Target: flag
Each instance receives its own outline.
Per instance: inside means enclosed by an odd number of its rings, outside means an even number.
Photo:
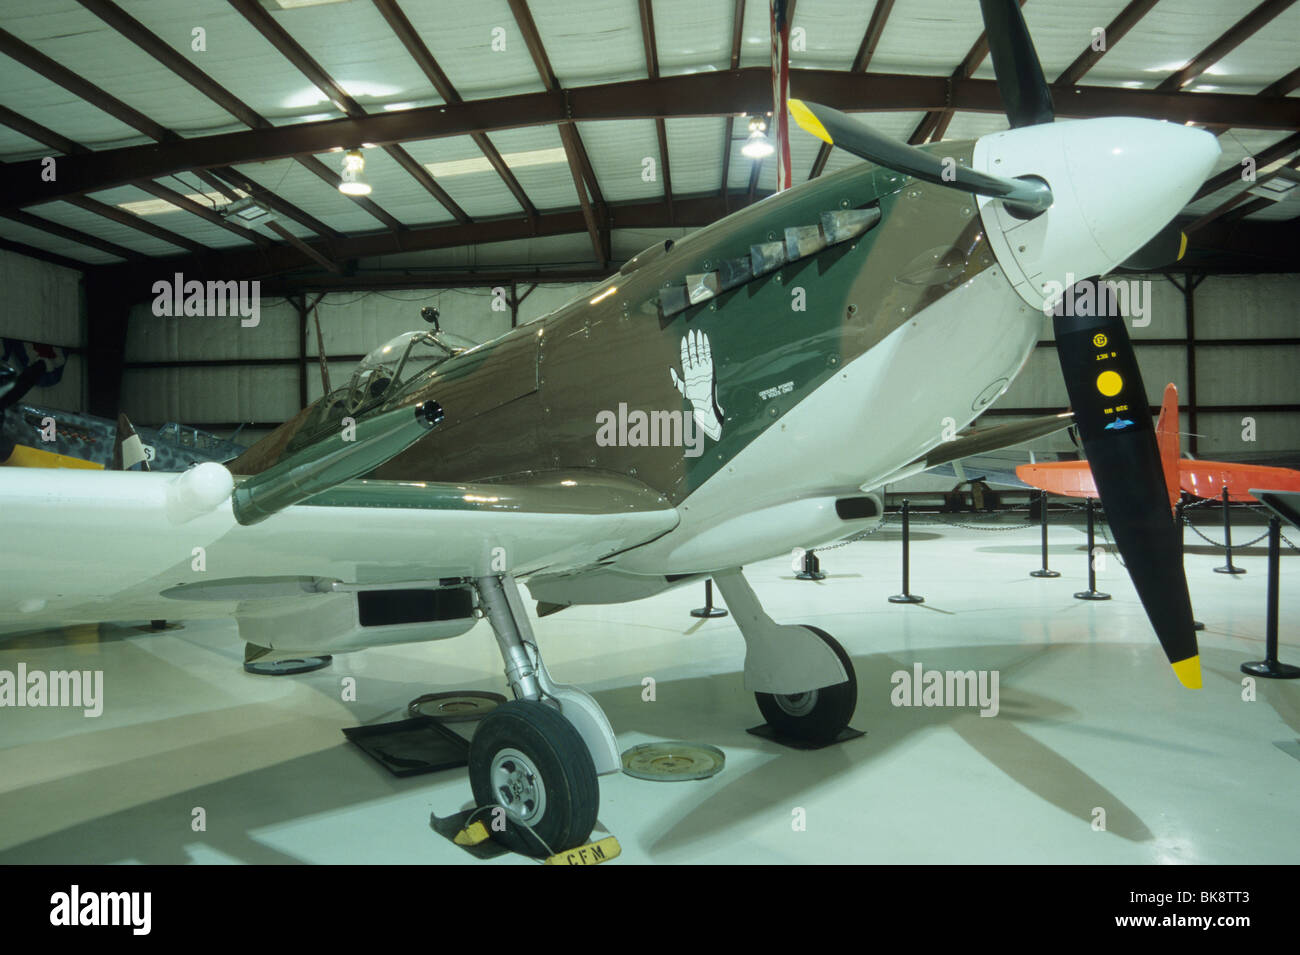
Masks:
[[[40,387],[48,387],[58,384],[61,379],[66,361],[66,351],[62,348],[42,343],[26,342],[14,339],[3,338],[3,360],[20,371],[24,370],[39,361],[44,361],[45,371],[35,384]]]
[[[790,29],[786,0],[770,0],[771,56],[773,99],[772,128],[776,145],[777,177],[776,187],[778,192],[788,188],[792,185],[792,175],[789,142],[789,127],[787,101],[789,92],[789,43]]]

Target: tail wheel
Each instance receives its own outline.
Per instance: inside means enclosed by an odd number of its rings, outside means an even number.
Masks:
[[[481,721],[470,743],[469,772],[474,798],[479,807],[501,807],[503,814],[486,811],[481,818],[494,838],[510,849],[528,855],[548,855],[586,843],[596,822],[599,799],[598,777],[589,750],[574,726],[549,704],[520,699],[500,705]]]
[[[816,635],[836,653],[848,675],[848,680],[840,684],[787,695],[756,692],[755,697],[762,715],[777,734],[806,742],[819,743],[831,743],[848,724],[856,708],[857,696],[856,676],[849,656],[840,644],[826,632],[815,627],[805,625],[805,629]]]

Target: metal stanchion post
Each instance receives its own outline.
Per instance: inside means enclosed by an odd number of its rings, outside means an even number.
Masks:
[[[1048,494],[1047,490],[1040,490],[1041,554],[1041,568],[1030,572],[1030,577],[1043,578],[1056,578],[1061,576],[1061,573],[1050,569],[1048,563]]]
[[[1300,667],[1282,663],[1278,659],[1278,625],[1281,523],[1279,517],[1273,516],[1269,522],[1266,639],[1266,655],[1263,661],[1243,663],[1240,668],[1243,673],[1275,679],[1294,679],[1300,677]]]
[[[1074,593],[1076,599],[1099,601],[1111,599],[1111,595],[1096,590],[1096,583],[1094,553],[1095,544],[1094,527],[1095,499],[1090,497],[1087,501],[1087,547],[1088,569],[1088,590]]]
[[[713,605],[713,596],[712,579],[708,578],[705,584],[705,607],[694,609],[690,611],[690,616],[701,618],[715,618],[727,616],[728,612],[727,610]]]
[[[802,564],[802,569],[795,574],[796,579],[816,581],[823,580],[826,576],[820,569],[820,562],[813,550],[808,550],[803,553]]]
[[[908,499],[904,499],[902,503],[902,593],[888,597],[889,603],[914,604],[923,602],[925,598],[910,593],[909,553],[910,547],[909,515],[910,509],[910,503]]]
[[[1226,565],[1214,568],[1216,573],[1229,574],[1245,574],[1246,570],[1233,565],[1229,504],[1229,492],[1225,483],[1222,493],[1223,519],[1225,539],[1226,557]]]

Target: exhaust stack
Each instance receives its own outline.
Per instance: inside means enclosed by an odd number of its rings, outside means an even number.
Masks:
[[[233,490],[232,503],[235,519],[242,525],[255,524],[285,508],[301,502],[334,486],[372,471],[407,449],[443,419],[442,407],[435,401],[428,401],[416,406],[397,409],[357,423],[355,439],[345,441],[342,433],[323,439],[295,454],[289,459],[243,481]]]

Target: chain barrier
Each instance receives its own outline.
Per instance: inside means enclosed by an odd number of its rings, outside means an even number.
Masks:
[[[1010,524],[974,524],[954,520],[934,519],[918,519],[914,514],[909,514],[909,524],[924,526],[953,526],[967,529],[995,531],[1017,530],[1040,525],[1038,520],[1029,520],[1022,523]],[[819,554],[868,539],[886,525],[901,525],[901,511],[893,514],[886,514],[878,525],[865,531],[859,532],[839,542],[809,549]],[[1001,509],[992,513],[999,514],[1012,514],[1030,511],[1030,504],[1025,506]]]
[[[1222,499],[1202,499],[1184,504],[1184,511],[1183,522],[1188,526],[1203,540],[1215,547],[1226,550],[1226,542],[1219,542],[1207,536],[1191,523],[1185,512],[1195,508],[1210,507],[1222,507]],[[1245,508],[1269,520],[1275,516],[1268,510],[1256,504],[1245,503]],[[1269,532],[1266,527],[1264,532],[1257,537],[1246,543],[1233,543],[1233,549],[1249,547],[1267,538]],[[1292,550],[1300,551],[1299,547],[1282,533],[1281,540]]]
[[[928,520],[909,513],[909,524],[920,526],[948,526],[966,529],[994,532],[1025,529],[1039,526],[1040,521],[1035,519],[1013,524],[981,524],[945,519],[936,515],[928,515]],[[841,541],[811,549],[819,554],[868,539],[886,525],[901,525],[901,511],[886,515],[879,524],[868,530],[857,533]],[[1194,508],[1209,506],[1221,506],[1221,502],[1213,499],[1204,499],[1186,503],[1181,522],[1208,544],[1226,551],[1226,545],[1207,536],[1191,522],[1186,512]],[[1123,567],[1127,566],[1110,536],[1108,523],[1101,514],[1096,517],[1096,526],[1104,539],[1107,550]],[[1233,543],[1233,549],[1249,548],[1268,537],[1267,528],[1262,534],[1245,543]],[[1054,502],[1057,507],[1076,511],[1086,511],[1086,503],[1077,504],[1069,501]],[[1001,515],[1031,512],[1031,505],[996,510],[995,514]],[[1247,505],[1247,509],[1268,518],[1273,517],[1267,509],[1254,505]],[[1300,548],[1283,534],[1280,539],[1291,549],[1300,552]]]
[[[1184,517],[1184,524],[1192,529],[1197,536],[1214,547],[1226,550],[1226,544],[1213,540],[1202,532],[1194,525]],[[1245,543],[1234,542],[1232,546],[1234,550],[1247,548],[1254,545],[1268,536],[1268,531],[1267,529],[1257,537]]]
[[[846,546],[852,543],[862,542],[866,540],[877,532],[888,522],[887,518],[882,520],[879,524],[865,531],[858,532],[843,540],[832,544],[809,549],[809,551],[821,554],[827,551]]]

